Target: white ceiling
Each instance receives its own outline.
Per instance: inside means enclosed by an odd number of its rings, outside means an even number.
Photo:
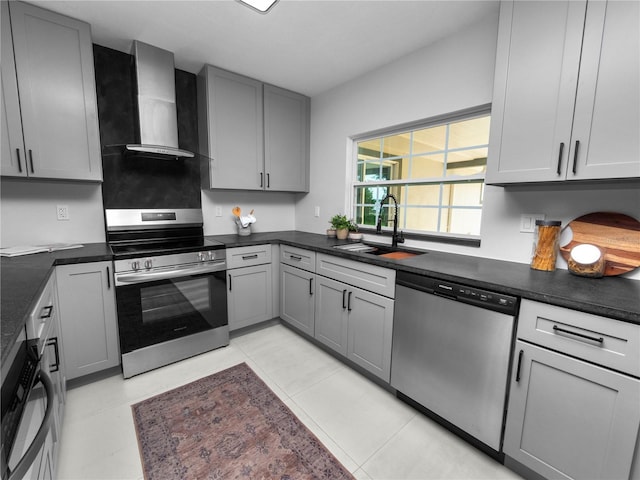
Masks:
[[[370,71],[463,29],[486,15],[497,15],[499,2],[480,0],[281,0],[266,14],[260,14],[234,0],[141,0],[135,1],[113,0],[26,0],[30,3],[91,23],[94,43],[129,53],[133,39],[139,40],[174,52],[176,68],[196,73],[207,63],[312,96]]]

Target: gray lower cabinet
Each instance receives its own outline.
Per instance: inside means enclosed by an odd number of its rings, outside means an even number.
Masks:
[[[315,338],[363,368],[388,382],[390,377],[393,312],[394,300],[329,278],[317,276],[315,316]]]
[[[347,323],[348,319],[347,314],[347,294],[349,289],[348,285],[338,281],[320,276],[317,276],[317,282],[315,305],[315,338],[322,343],[326,345],[342,355],[347,357]]]
[[[390,381],[391,353],[394,304],[394,300],[363,290],[351,287],[347,296],[348,329],[347,344],[347,357],[355,363],[386,381]]]
[[[64,362],[68,380],[120,365],[120,357],[118,340],[114,282],[111,276],[113,271],[111,261],[57,266],[56,271],[60,312],[60,322],[64,347]]]
[[[239,268],[227,271],[227,294],[229,327],[230,331],[249,326],[273,318],[272,283],[272,267],[270,263],[266,264]]]
[[[546,478],[583,479],[587,478],[628,479],[637,438],[640,419],[640,380],[635,379],[522,341],[516,341],[516,354],[521,357],[519,382],[514,379],[509,406],[504,445],[505,454]]]
[[[628,323],[523,299],[520,310],[504,442],[505,464],[517,470],[522,465],[545,478],[578,479],[629,479],[638,440],[640,425],[640,367],[639,356],[640,326]]]
[[[316,275],[312,272],[307,271],[284,264],[282,263],[280,271],[281,278],[280,317],[285,321],[310,336],[314,336],[315,316],[315,303]]]

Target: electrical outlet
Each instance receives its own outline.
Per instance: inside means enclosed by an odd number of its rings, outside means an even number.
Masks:
[[[314,212],[314,216],[317,217],[321,216],[320,215],[320,208],[319,206],[315,206]]]
[[[68,205],[57,205],[56,208],[57,216],[57,220],[68,220],[70,219],[69,214],[69,209]]]
[[[218,217],[222,217],[222,207],[220,206],[216,206],[215,209],[215,216]]]
[[[520,232],[525,233],[533,233],[535,230],[535,220],[545,220],[545,214],[521,214],[520,223]]]

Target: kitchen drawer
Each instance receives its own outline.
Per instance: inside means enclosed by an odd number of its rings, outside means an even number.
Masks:
[[[316,273],[381,295],[391,298],[395,298],[395,270],[325,254],[318,253],[316,259]]]
[[[227,269],[231,269],[262,264],[271,263],[271,244],[266,244],[264,245],[260,245],[230,248],[226,250],[227,258]]]
[[[640,377],[640,325],[620,321],[564,308],[523,299],[520,308],[518,331],[518,338],[597,364]]]
[[[316,263],[316,253],[311,251],[282,244],[280,248],[281,252],[280,258],[282,263],[315,273]]]

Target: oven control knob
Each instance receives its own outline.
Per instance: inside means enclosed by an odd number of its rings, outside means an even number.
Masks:
[[[152,266],[152,261],[151,259],[147,259],[144,261],[144,265],[146,269],[151,269],[153,265]]]
[[[213,261],[211,260],[215,260],[216,256],[215,258],[215,252],[213,251],[209,251],[208,254],[208,260]]]
[[[131,265],[132,270],[136,271],[140,269],[140,265],[139,261],[133,261],[132,260]]]
[[[206,253],[204,252],[198,252],[198,260],[202,262],[205,262],[206,260]]]

